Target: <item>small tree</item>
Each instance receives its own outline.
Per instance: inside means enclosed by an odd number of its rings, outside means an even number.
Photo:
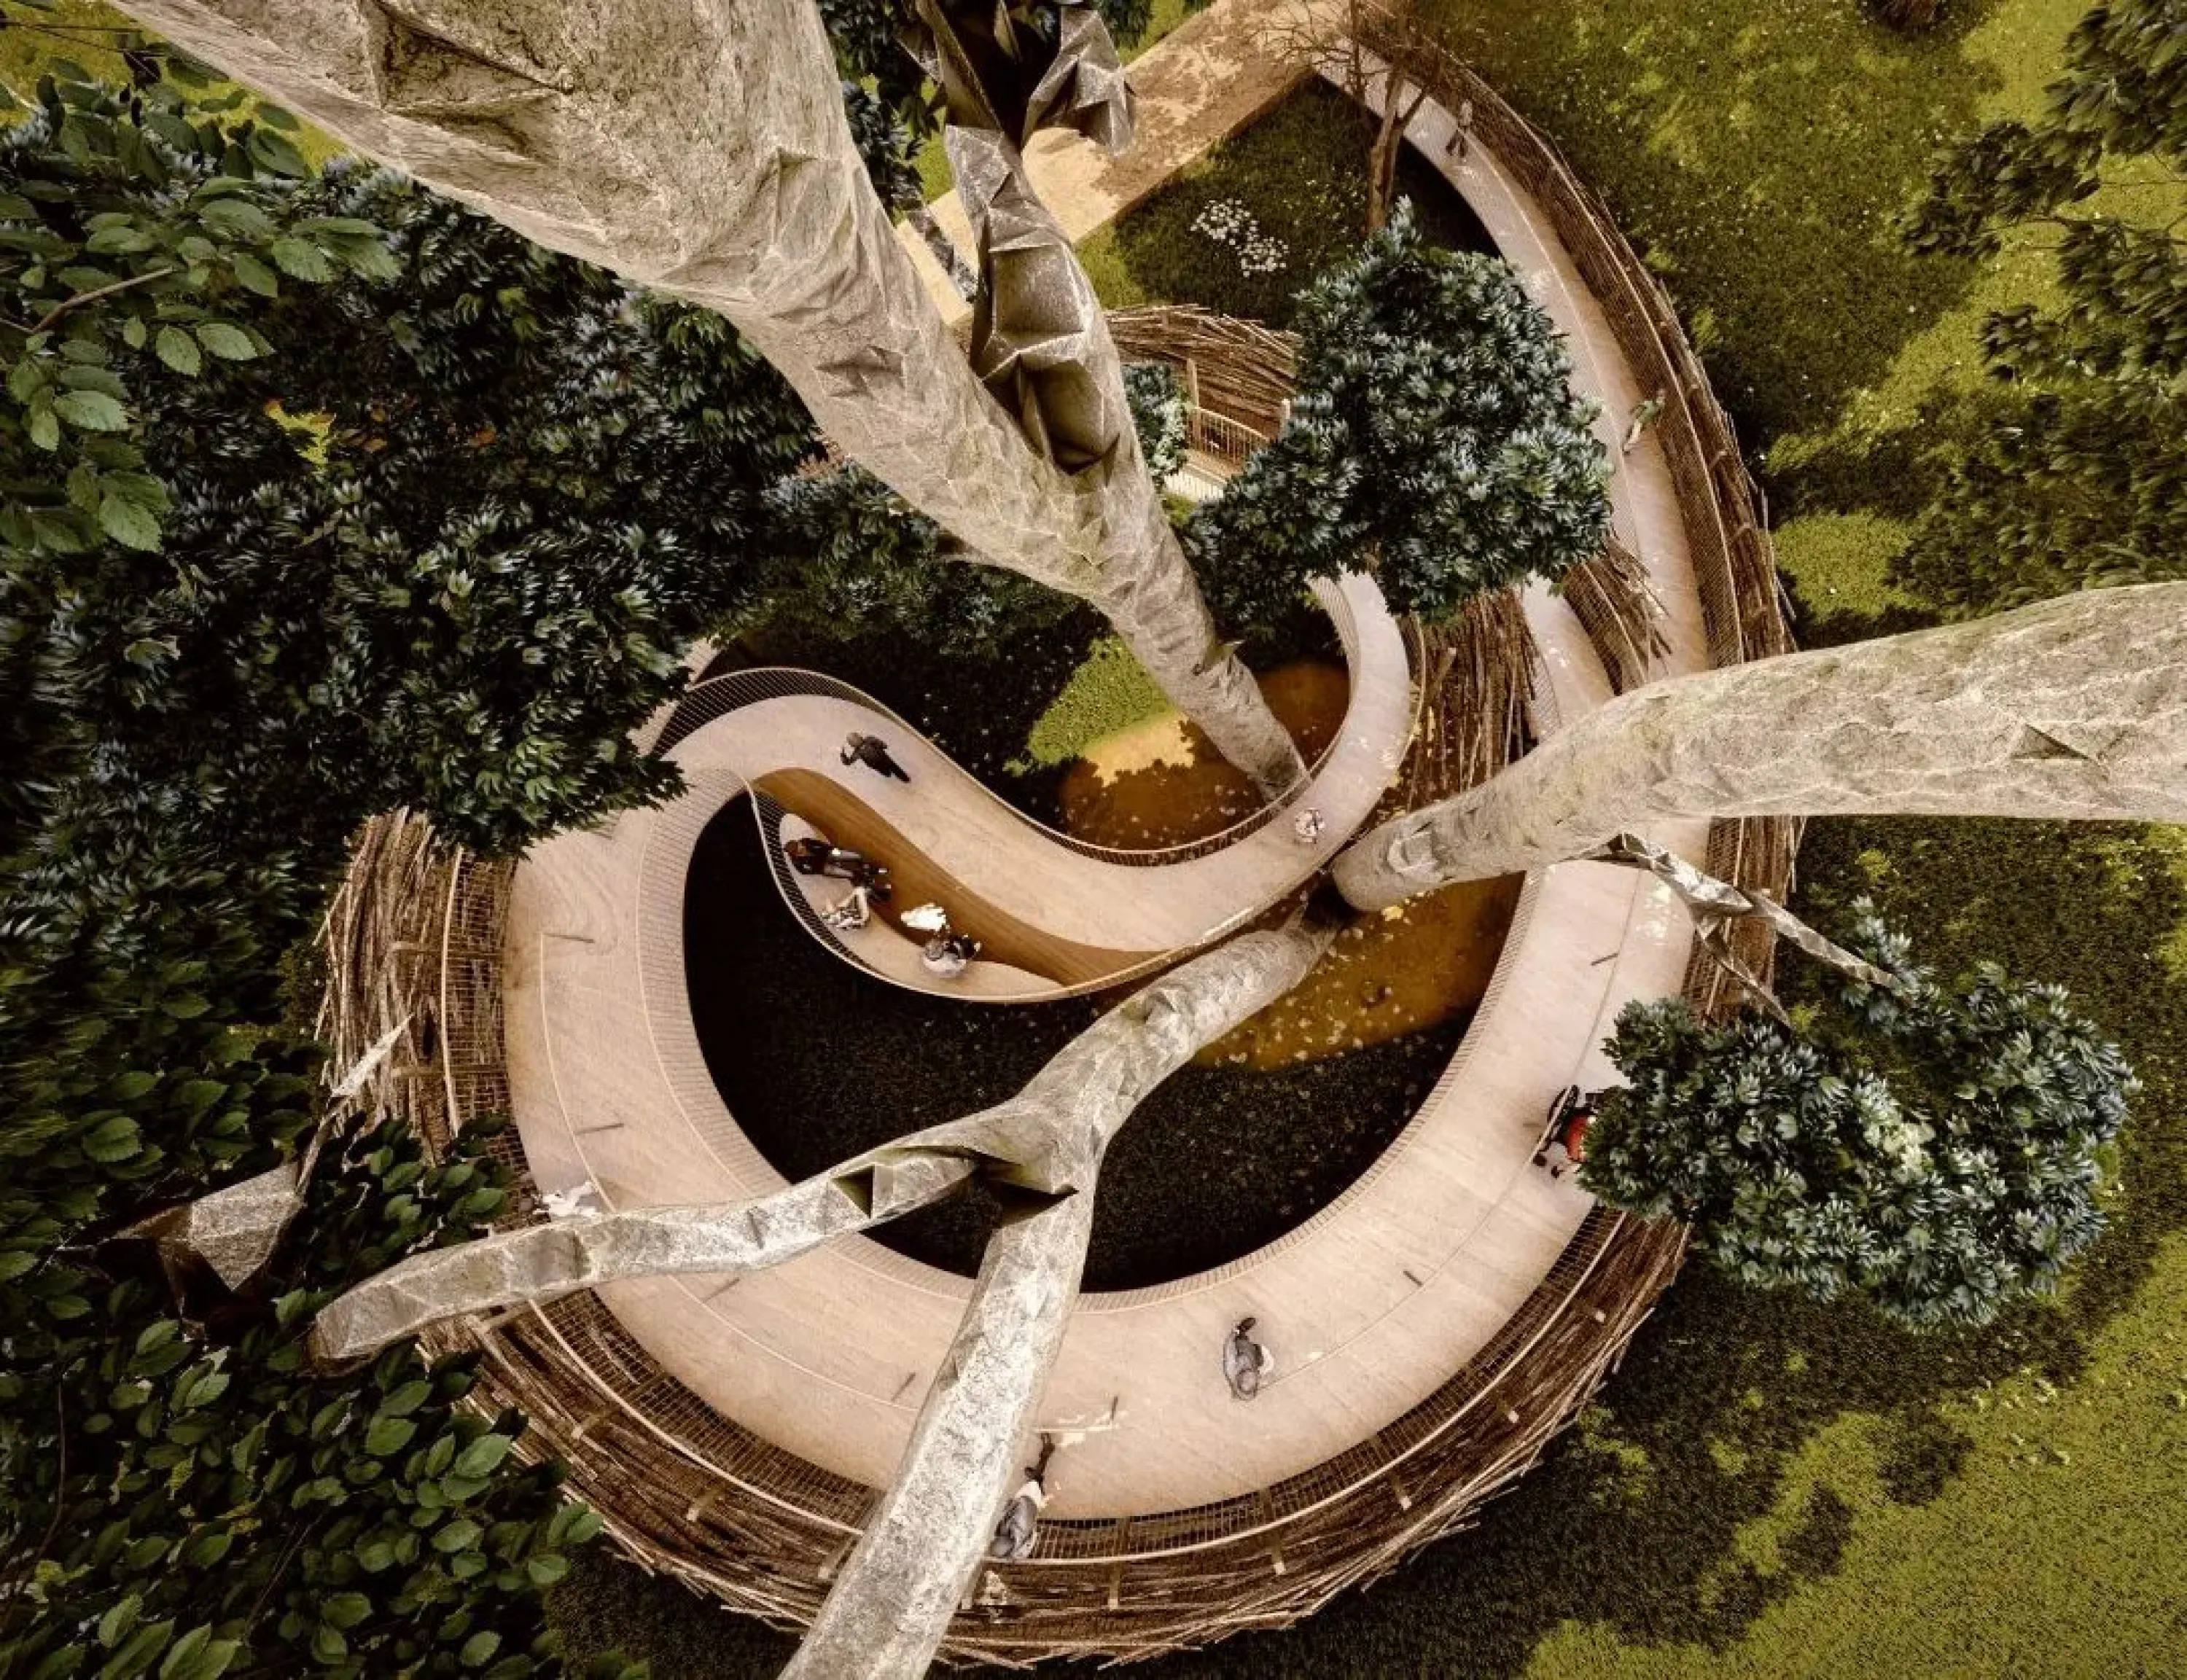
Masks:
[[[1927,597],[1962,612],[2018,605],[2072,588],[2187,576],[2187,241],[2176,215],[2187,148],[2187,57],[2179,50],[2187,13],[2179,0],[2121,0],[2091,11],[2068,41],[2066,75],[2049,89],[2049,109],[2036,123],[1996,122],[1942,155],[1926,198],[1908,216],[1905,233],[1916,250],[1989,257],[2008,245],[2055,244],[2064,303],[2049,309],[2024,306],[1991,315],[1982,334],[1989,368],[2009,397],[1971,441],[1940,451],[1947,483],[1898,567],[1903,579]]]
[[[1318,280],[1302,296],[1297,396],[1281,433],[1191,525],[1200,572],[1217,609],[1242,624],[1265,624],[1294,603],[1311,576],[1336,573],[1369,556],[1391,604],[1434,622],[1449,619],[1474,595],[1534,576],[1555,579],[1599,551],[1608,531],[1607,456],[1594,432],[1594,407],[1572,394],[1571,359],[1558,333],[1501,259],[1440,250],[1423,239],[1408,203],[1404,203],[1356,261]]]
[[[599,1518],[559,1496],[555,1469],[523,1467],[509,1455],[523,1419],[507,1413],[491,1422],[463,1408],[476,1363],[467,1357],[426,1365],[408,1342],[339,1380],[300,1380],[312,1315],[345,1285],[419,1249],[469,1236],[503,1200],[503,1171],[482,1154],[486,1132],[466,1133],[453,1160],[428,1166],[407,1128],[391,1121],[335,1149],[340,1170],[317,1174],[285,1252],[240,1295],[209,1285],[181,1318],[156,1267],[132,1266],[134,1245],[110,1245],[106,1276],[80,1262],[48,1264],[31,1282],[75,1273],[74,1315],[48,1312],[12,1324],[0,1370],[0,1550],[11,1560],[0,1619],[0,1670],[13,1674],[152,1675],[201,1680],[227,1673],[550,1677],[563,1672],[538,1597],[568,1570],[567,1552],[599,1531]],[[57,1418],[66,1451],[51,1450]]]
[[[1268,26],[1267,42],[1280,59],[1332,76],[1358,107],[1372,135],[1368,154],[1364,233],[1370,238],[1382,231],[1395,205],[1397,166],[1409,126],[1428,98],[1427,82],[1444,50],[1435,37],[1386,0],[1325,0],[1323,3],[1275,16]]]
[[[1628,1084],[1609,1093],[1589,1133],[1581,1182],[1605,1201],[1644,1216],[1689,1221],[1704,1252],[1733,1277],[1759,1287],[1796,1287],[1822,1301],[1856,1294],[1911,1326],[1984,1325],[2021,1298],[2055,1288],[2066,1262],[2100,1233],[2100,1152],[2116,1138],[2137,1084],[2118,1052],[2051,986],[2014,985],[1993,964],[1945,985],[1911,963],[1906,941],[1886,929],[1864,900],[1850,944],[1897,977],[1886,988],[1830,971],[1797,1031],[1753,1013],[1723,1025],[1700,1025],[1679,1002],[1628,1005],[1607,1048]]]

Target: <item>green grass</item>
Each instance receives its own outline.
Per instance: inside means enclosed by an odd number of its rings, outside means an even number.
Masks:
[[[1903,348],[1958,301],[1973,278],[1971,266],[1909,256],[1892,236],[1891,218],[1920,188],[1936,145],[2009,109],[2025,109],[2057,65],[2061,45],[2084,0],[1973,0],[1950,7],[1942,28],[1909,37],[1874,25],[1853,0],[1567,0],[1551,7],[1516,0],[1423,0],[1423,10],[1513,104],[1549,131],[1678,296],[1750,444],[1828,424],[1858,393],[1881,385]]]
[[[1149,301],[1195,302],[1226,313],[1289,324],[1294,293],[1323,270],[1353,256],[1362,240],[1366,206],[1365,164],[1372,137],[1357,107],[1342,94],[1318,81],[1309,83],[1265,117],[1214,148],[1157,193],[1077,247],[1101,301],[1112,308]],[[1441,177],[1417,155],[1407,152],[1399,169],[1399,190],[1413,199],[1430,238],[1448,246],[1489,250],[1486,233]],[[1208,205],[1226,199],[1242,205],[1263,233],[1284,242],[1285,265],[1273,273],[1244,273],[1233,250],[1195,230],[1194,224]]]
[[[1094,643],[1063,689],[1032,726],[1026,742],[1027,768],[1061,765],[1080,756],[1088,744],[1174,709],[1166,695],[1117,638],[1104,637]]]

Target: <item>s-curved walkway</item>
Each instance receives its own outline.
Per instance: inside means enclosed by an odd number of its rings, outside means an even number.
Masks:
[[[1239,930],[1313,875],[1373,809],[1397,773],[1418,716],[1406,642],[1373,582],[1356,573],[1315,588],[1338,633],[1352,680],[1343,719],[1305,785],[1270,817],[1222,846],[1134,855],[1079,846],[1010,808],[903,721],[842,684],[762,671],[718,680],[739,703],[674,741],[670,753],[691,782],[726,777],[765,795],[835,840],[890,867],[897,889],[891,914],[925,901],[942,902],[956,927],[983,941],[987,952],[958,981],[938,981],[919,969],[916,944],[878,915],[864,930],[835,936],[806,914],[806,926],[855,964],[900,986],[985,1002],[1033,1002],[1116,986]],[[880,737],[911,778],[904,783],[840,759],[839,745],[853,732]],[[829,902],[845,890],[840,882],[790,876],[782,883],[796,909]],[[682,923],[680,883],[671,899],[649,900],[641,913],[664,938]],[[1319,840],[1301,844],[1290,817],[1310,807],[1324,819]]]
[[[1678,992],[1690,945],[1684,913],[1649,878],[1584,862],[1531,876],[1490,991],[1453,1064],[1397,1141],[1360,1182],[1307,1224],[1228,1267],[1154,1289],[1086,1297],[1070,1329],[1039,1418],[1071,1441],[1056,1469],[1054,1515],[1082,1518],[1176,1510],[1250,1492],[1341,1454],[1423,1401],[1494,1335],[1562,1254],[1591,1204],[1572,1183],[1552,1182],[1528,1160],[1546,1104],[1567,1081],[1598,1085],[1608,1076],[1598,1046],[1625,1001]],[[713,763],[691,759],[689,798],[546,846],[517,874],[507,952],[509,1074],[526,1149],[540,1188],[619,1206],[735,1199],[779,1185],[714,1093],[683,1003],[681,941],[644,908],[680,896],[684,867],[700,829],[744,782],[733,751]],[[694,1394],[780,1447],[872,1486],[891,1476],[930,1374],[949,1343],[969,1284],[857,1239],[728,1287],[705,1278],[644,1279],[603,1292],[625,1327]],[[1601,404],[1611,447],[1637,393],[1612,337],[1536,205],[1477,148],[1449,173],[1575,346],[1576,383]],[[1704,666],[1700,609],[1664,461],[1647,441],[1622,460],[1613,490],[1619,532],[1647,561],[1669,618],[1671,671]],[[1609,697],[1601,661],[1568,609],[1542,593],[1527,603],[1550,679],[1541,723],[1552,729]],[[1223,1332],[1252,1313],[1279,1360],[1273,1379],[1250,1407],[1229,1401],[1217,1362]],[[1414,130],[1432,162],[1444,114],[1429,110]],[[1695,856],[1704,837],[1696,825],[1656,836]]]

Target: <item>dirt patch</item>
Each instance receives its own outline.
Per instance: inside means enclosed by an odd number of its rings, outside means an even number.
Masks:
[[[1347,929],[1302,985],[1200,1053],[1200,1062],[1273,1070],[1362,1048],[1470,1016],[1486,992],[1515,910],[1523,879],[1515,876],[1453,886],[1409,902]]]
[[[1063,828],[1078,839],[1120,849],[1160,849],[1208,837],[1250,815],[1262,801],[1251,779],[1221,758],[1200,728],[1172,713],[1138,723],[1093,743],[1063,776],[1059,795]],[[1332,741],[1341,725],[1350,688],[1343,666],[1315,658],[1294,660],[1256,678],[1269,705],[1310,763]]]

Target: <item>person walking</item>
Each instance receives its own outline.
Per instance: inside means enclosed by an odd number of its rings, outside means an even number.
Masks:
[[[1263,1377],[1273,1369],[1273,1359],[1266,1347],[1254,1340],[1251,1334],[1257,1325],[1257,1318],[1249,1316],[1237,1323],[1225,1340],[1223,1358],[1223,1374],[1234,1399],[1250,1400],[1258,1394]]]
[[[993,1560],[1016,1561],[1030,1557],[1037,1546],[1038,1514],[1050,1498],[1043,1478],[1056,1447],[1053,1438],[1043,1434],[1041,1450],[1035,1464],[1026,1468],[1026,1480],[1005,1507],[989,1544],[988,1555]]]
[[[878,773],[908,784],[911,778],[904,769],[894,760],[883,742],[877,738],[853,731],[846,736],[840,752],[841,762],[846,767],[855,762],[862,763]]]
[[[1455,114],[1452,133],[1446,143],[1446,154],[1463,163],[1468,157],[1474,129],[1475,109],[1471,99],[1461,99]]]
[[[1628,454],[1638,443],[1647,429],[1659,419],[1665,407],[1664,393],[1659,390],[1634,406],[1621,447],[1621,454]]]

